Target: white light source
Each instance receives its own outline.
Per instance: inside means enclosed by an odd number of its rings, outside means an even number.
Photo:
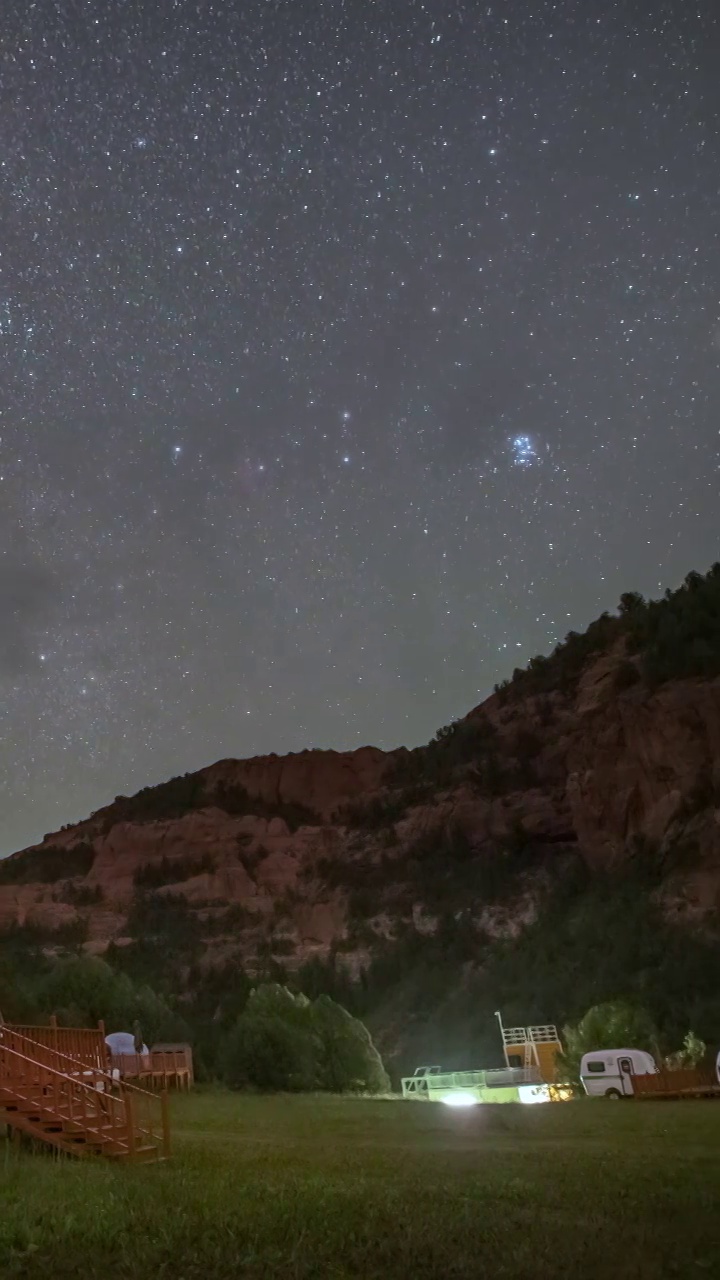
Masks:
[[[458,1091],[444,1096],[441,1100],[445,1105],[456,1107],[467,1107],[477,1105],[478,1101],[477,1097],[472,1093],[464,1091]]]
[[[549,1102],[551,1100],[550,1095],[550,1091],[547,1085],[537,1085],[533,1086],[521,1086],[518,1091],[519,1095],[519,1102],[526,1104],[533,1104]]]

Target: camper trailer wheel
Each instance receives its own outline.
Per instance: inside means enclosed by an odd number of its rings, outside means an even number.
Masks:
[[[622,1094],[616,1089],[612,1088],[607,1090],[604,1096],[608,1099],[613,1100],[619,1100],[622,1098]]]

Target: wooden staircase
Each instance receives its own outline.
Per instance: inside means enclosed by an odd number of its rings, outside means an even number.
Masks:
[[[169,1157],[169,1132],[167,1094],[155,1095],[117,1079],[97,1066],[97,1051],[68,1054],[13,1027],[0,1022],[0,1122],[7,1124],[9,1135],[19,1141],[23,1136],[77,1157],[101,1156],[120,1162],[155,1162]]]

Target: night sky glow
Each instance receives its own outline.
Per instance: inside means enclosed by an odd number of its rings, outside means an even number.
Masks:
[[[716,0],[591,0],[436,3],[432,0],[155,0],[5,0],[0,78],[0,853],[6,853],[124,793],[223,757],[324,746],[416,744],[479,701],[500,678],[616,602],[623,589],[657,593],[719,557],[720,200],[720,12]]]

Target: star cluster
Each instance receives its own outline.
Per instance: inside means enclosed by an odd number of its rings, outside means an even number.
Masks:
[[[713,0],[692,3],[524,0],[485,6],[470,0],[286,0],[6,2],[0,87],[0,782],[3,854],[125,792],[226,756],[324,746],[415,744],[480,700],[498,679],[614,603],[623,589],[656,592],[718,557],[718,415],[720,319],[717,7]]]

